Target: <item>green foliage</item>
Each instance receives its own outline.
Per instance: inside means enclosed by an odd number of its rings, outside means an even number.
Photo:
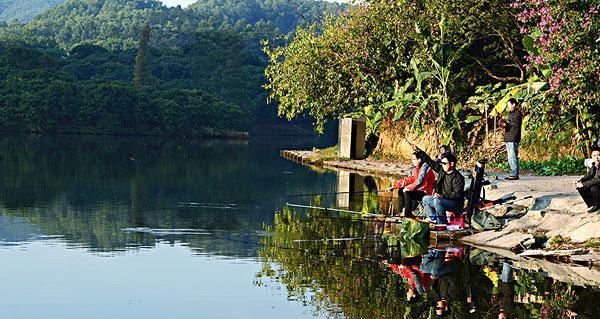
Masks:
[[[58,119],[57,123],[67,124],[62,129],[55,124],[43,124],[45,110],[33,111],[40,92],[55,86],[67,86],[76,93],[68,103],[80,103],[85,89],[99,93],[107,87],[125,91],[116,104],[123,108],[124,113],[111,117],[116,121],[102,130],[109,132],[174,133],[181,129],[183,134],[194,134],[202,131],[219,132],[230,129],[247,130],[255,114],[264,118],[274,118],[273,113],[265,107],[266,98],[262,88],[266,61],[259,44],[261,39],[274,39],[281,36],[279,28],[286,31],[305,21],[313,21],[322,15],[323,10],[334,10],[341,5],[315,1],[301,0],[290,2],[281,0],[271,1],[213,1],[198,3],[185,9],[169,8],[154,0],[68,0],[37,17],[27,24],[12,23],[0,25],[0,53],[7,63],[3,73],[11,78],[6,80],[7,87],[24,72],[28,74],[28,81],[38,79],[37,91],[27,90],[25,84],[14,90],[11,102],[27,111],[27,117],[12,113],[3,121],[6,129],[29,130],[95,130],[99,124],[82,122],[76,114],[68,119],[80,122],[69,124],[66,119]],[[157,111],[168,114],[152,121],[162,125],[147,132],[149,125],[133,122],[137,129],[119,128],[119,118],[129,111],[135,112],[154,109],[144,120],[151,120]],[[97,114],[103,109],[99,103],[86,102],[85,112]],[[152,88],[131,89],[126,86],[132,82],[132,73],[136,84],[151,84]],[[197,124],[200,110],[215,117]],[[167,100],[173,91],[186,98],[177,102]],[[142,107],[137,105],[148,99],[155,101]],[[188,107],[189,103],[199,103],[195,108]],[[208,96],[206,92],[213,96],[210,100],[200,96]],[[56,104],[43,102],[51,108]],[[104,122],[111,122],[107,114]],[[225,123],[225,119],[232,119],[230,124]],[[183,105],[182,114],[176,114]],[[52,83],[59,78],[62,83]]]
[[[195,32],[199,29],[211,28],[228,29],[254,37],[256,48],[259,49],[258,42],[262,35],[271,35],[285,33],[295,29],[297,25],[315,21],[321,17],[325,11],[336,12],[342,5],[323,1],[301,0],[222,0],[200,1],[184,9],[177,7],[167,7],[157,0],[66,0],[62,4],[49,9],[20,28],[20,32],[32,39],[51,39],[62,48],[68,50],[81,43],[88,42],[110,49],[136,49],[142,25],[148,22],[153,28],[153,37],[151,45],[155,47],[166,48],[184,47],[194,41]],[[24,0],[25,3],[40,0]]]
[[[150,31],[150,27],[148,23],[143,25],[140,35],[138,50],[135,60],[134,83],[137,85],[144,85],[149,83],[151,78],[150,69],[150,56],[149,51]]]
[[[254,24],[267,21],[284,34],[289,32],[295,30],[298,25],[304,25],[320,20],[324,12],[334,12],[342,7],[338,4],[325,1],[285,0],[274,1],[272,0],[207,0],[205,1],[197,1],[189,6],[185,11],[190,11],[201,19],[208,20],[216,24],[220,24],[227,20],[233,24]]]
[[[2,62],[0,88],[0,129],[5,130],[24,131],[139,134],[198,135],[210,132],[217,133],[227,130],[245,131],[249,129],[251,117],[248,110],[243,110],[237,105],[225,102],[201,90],[162,86],[132,87],[129,81],[98,81],[93,79],[79,80],[67,72],[78,59],[53,56],[43,50],[9,46],[3,49],[0,58]],[[90,54],[90,58],[98,58],[97,54]],[[89,63],[99,68],[105,65]]]
[[[596,249],[600,248],[600,241],[596,240],[592,240],[594,241],[589,241],[585,243],[585,247],[590,248],[596,248]]]
[[[585,173],[586,169],[584,165],[584,160],[581,158],[569,157],[565,157],[560,159],[555,159],[544,161],[519,161],[520,170],[531,172],[532,174],[548,176],[569,175]],[[507,163],[495,164],[490,162],[490,167],[508,170],[509,168]]]
[[[571,244],[572,243],[572,239],[569,237],[559,235],[550,239],[549,244],[554,247],[558,247]]]
[[[586,1],[579,4],[568,4],[558,1],[543,2],[531,1],[487,0],[452,1],[444,0],[422,1],[393,1],[371,0],[353,7],[345,14],[299,31],[293,41],[286,46],[271,46],[265,49],[271,60],[266,72],[271,99],[279,101],[279,114],[291,118],[311,113],[319,124],[340,116],[366,116],[369,132],[377,133],[382,122],[390,120],[406,122],[416,132],[432,131],[435,135],[435,142],[474,146],[482,145],[484,133],[488,135],[491,124],[489,115],[497,115],[502,112],[509,98],[514,97],[524,102],[525,119],[524,125],[536,131],[549,127],[576,127],[572,138],[587,144],[597,138],[597,103],[592,107],[598,81],[588,80],[597,77],[597,50],[593,50],[593,28],[597,23],[594,14],[598,9]],[[549,6],[551,11],[560,11],[560,15],[551,17],[561,29],[582,25],[568,41],[582,40],[568,44],[574,51],[560,51],[560,38],[549,39],[538,31],[526,36],[521,35],[523,15],[545,15],[540,6]],[[556,90],[557,77],[551,75],[570,63],[569,70],[576,69],[588,75],[572,74],[572,80],[561,75],[562,86]],[[537,53],[553,59],[557,66],[552,70],[536,62],[528,70],[524,67],[528,61],[538,61]],[[574,97],[568,104],[577,106],[569,108],[558,107],[557,93]],[[554,29],[542,19],[538,28]],[[519,14],[518,6],[536,8]],[[566,18],[571,11],[576,12],[576,22]],[[554,51],[540,53],[539,44]],[[575,47],[581,49],[584,55],[576,55]],[[557,45],[548,47],[542,40]],[[564,56],[574,56],[569,63]]]
[[[507,8],[506,1],[471,0],[467,3],[451,1],[374,1],[356,6],[337,18],[331,17],[322,24],[299,30],[291,43],[285,47],[270,46],[265,49],[271,60],[266,72],[271,98],[279,102],[279,114],[291,118],[308,113],[315,117],[319,124],[342,115],[366,115],[371,131],[376,131],[382,120],[390,119],[411,121],[413,129],[419,130],[429,125],[440,127],[440,139],[460,142],[463,133],[461,123],[472,112],[465,112],[462,105],[474,90],[474,85],[498,78],[508,81],[519,79],[514,74],[522,71],[520,57],[514,54],[514,42],[504,41],[498,46],[498,37],[505,39],[518,32],[515,19]]]
[[[522,25],[523,42],[529,54],[528,65],[532,72],[545,79],[549,85],[548,95],[552,98],[553,104],[545,110],[551,117],[568,119],[576,124],[577,137],[585,142],[585,154],[589,152],[592,143],[599,138],[598,107],[600,103],[600,97],[598,83],[598,71],[600,67],[600,52],[597,47],[598,31],[600,21],[598,13],[599,8],[597,1],[546,1],[542,2],[530,0],[513,2],[513,6]]]
[[[404,54],[409,40],[404,35],[413,27],[408,18],[403,19],[398,16],[408,16],[408,11],[401,11],[402,2],[375,1],[366,5],[359,5],[338,18],[329,15],[321,25],[314,24],[304,29],[299,29],[290,43],[285,47],[265,43],[265,51],[269,56],[269,65],[265,72],[268,82],[266,87],[270,92],[270,98],[279,102],[279,114],[290,119],[308,113],[317,120],[317,128],[321,130],[325,121],[350,113],[365,114],[365,108],[380,105],[388,100],[392,92],[393,85],[398,78],[406,77],[406,71],[402,69],[402,65],[407,65],[410,59]]]

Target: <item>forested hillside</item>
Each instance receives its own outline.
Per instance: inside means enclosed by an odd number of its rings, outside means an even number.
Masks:
[[[261,50],[260,40],[282,41],[284,34],[299,24],[314,22],[322,10],[337,12],[339,5],[309,0],[284,1],[248,0],[225,0],[202,2],[185,9],[177,7],[169,8],[154,0],[68,0],[24,24],[4,24],[0,29],[0,58],[4,61],[0,86],[0,112],[7,115],[0,122],[0,129],[16,130],[71,131],[155,134],[201,134],[205,132],[248,131],[254,117],[259,113],[264,118],[276,118],[273,106],[266,107],[267,98],[262,87],[267,60]],[[132,84],[142,26],[147,23],[149,27],[149,80],[141,86]],[[106,95],[112,96],[114,100],[106,101]],[[102,103],[112,103],[109,108]]]
[[[21,22],[25,22],[30,20],[41,13],[56,5],[64,2],[66,0],[0,0],[0,21],[10,22],[15,19]]]
[[[286,1],[254,0],[206,0],[193,3],[188,9],[192,11],[196,17],[216,23],[227,21],[236,24],[254,24],[260,21],[268,21],[276,27],[283,33],[287,33],[294,30],[298,24],[303,25],[314,22],[319,21],[324,12],[335,12],[343,7],[334,3],[322,1],[290,0]]]

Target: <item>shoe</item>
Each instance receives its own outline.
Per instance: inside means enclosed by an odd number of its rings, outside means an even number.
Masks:
[[[505,180],[519,180],[519,176],[507,176],[509,177],[505,177]]]
[[[593,213],[599,211],[600,211],[600,206],[593,206],[591,207],[590,207],[586,210],[588,214],[589,213]]]

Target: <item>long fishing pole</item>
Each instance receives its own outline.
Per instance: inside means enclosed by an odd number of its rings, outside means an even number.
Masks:
[[[355,194],[374,193],[390,192],[386,189],[384,190],[351,191],[339,192],[321,192],[317,193],[295,194],[282,195],[278,196],[258,198],[242,199],[237,202],[256,202],[262,200],[272,200],[289,198],[298,197],[303,197],[325,195]],[[235,209],[234,207],[240,205],[229,203],[215,203],[193,202],[180,202],[176,203],[176,207],[187,207],[210,208]]]
[[[362,212],[343,209],[330,208],[326,207],[322,207],[306,205],[292,204],[288,202],[285,205],[290,207],[305,208],[322,210],[326,211],[339,212],[344,212],[354,214],[358,214],[364,217],[385,217],[385,216],[381,214],[377,214]]]
[[[296,194],[284,195],[278,198],[284,197],[286,198],[289,197],[304,197],[308,196],[327,195],[350,194],[354,194],[375,193],[388,192],[390,191],[386,189],[384,190],[374,190],[360,191],[332,192],[313,193],[301,194]]]
[[[305,205],[287,203],[284,205],[291,207],[311,209],[315,209],[319,210],[335,212],[343,212],[353,214],[360,215],[364,217],[370,217],[385,218],[389,217],[382,214],[377,214],[362,212],[343,209],[340,209],[324,207]],[[394,218],[408,219],[409,220],[424,223],[430,224],[430,222],[410,217],[402,216],[395,216]],[[381,222],[392,223],[402,223],[402,221],[390,221],[384,220]]]

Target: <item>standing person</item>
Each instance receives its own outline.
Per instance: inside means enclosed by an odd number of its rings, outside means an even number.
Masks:
[[[446,210],[457,213],[461,213],[464,207],[464,178],[460,172],[456,169],[457,158],[451,153],[446,153],[442,155],[441,162],[437,162],[432,159],[424,152],[417,147],[413,145],[417,157],[430,166],[437,174],[437,179],[434,188],[434,194],[423,197],[423,203],[425,212],[430,218],[432,222],[447,224]]]
[[[592,152],[592,166],[588,170],[587,174],[574,184],[588,208],[586,212],[591,213],[600,211],[600,148],[595,148]]]
[[[399,203],[399,208],[403,208],[403,215],[407,217],[414,217],[413,211],[424,196],[432,194],[435,186],[435,177],[433,172],[426,163],[424,163],[414,152],[411,158],[413,166],[410,175],[396,182],[392,189],[398,189],[399,191],[398,199]]]
[[[505,131],[504,140],[506,145],[508,161],[511,170],[509,176],[504,179],[509,180],[519,180],[518,146],[520,142],[521,138],[522,114],[518,106],[517,100],[513,98],[510,98],[507,103],[509,113],[506,120],[501,120],[505,127]]]

